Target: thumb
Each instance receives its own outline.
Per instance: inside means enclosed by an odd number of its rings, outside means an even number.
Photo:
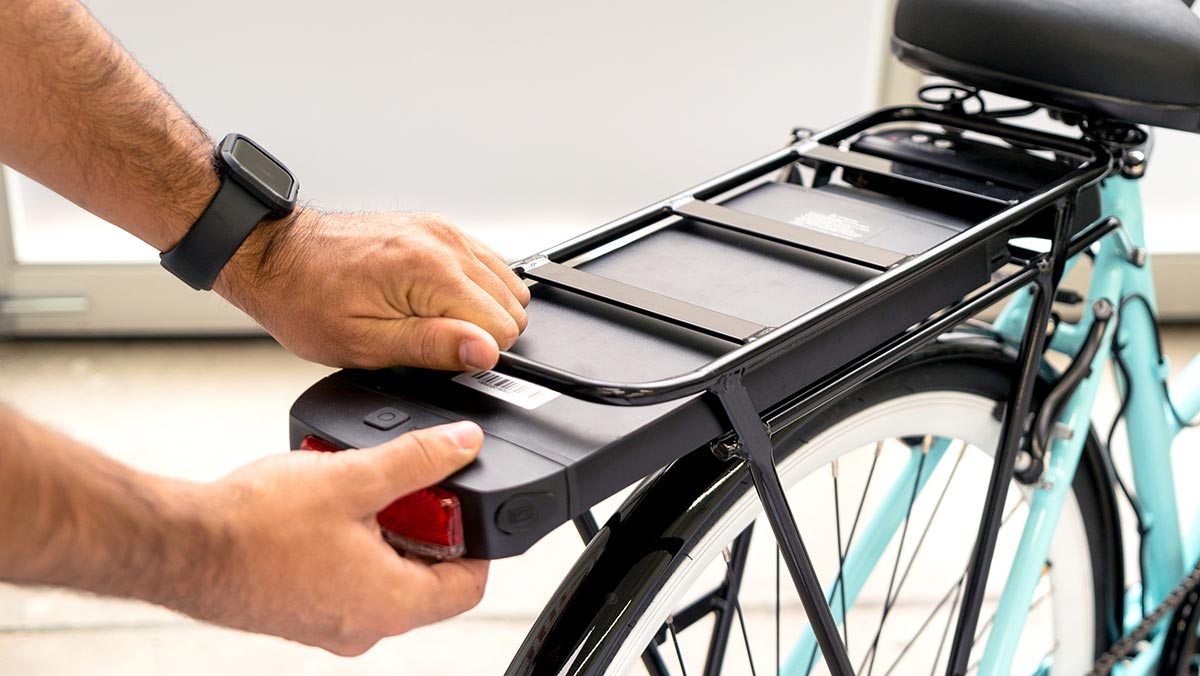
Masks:
[[[485,330],[467,321],[443,317],[410,317],[389,322],[383,327],[375,353],[378,359],[387,363],[362,365],[368,367],[402,364],[444,370],[488,369],[495,365],[499,357],[499,349],[496,339]]]
[[[397,499],[422,488],[438,483],[474,460],[483,444],[483,432],[474,422],[462,421],[454,423],[418,430],[405,434],[378,446],[361,450],[349,455],[357,466],[350,479],[354,493],[362,498],[361,507],[369,511],[378,511]]]

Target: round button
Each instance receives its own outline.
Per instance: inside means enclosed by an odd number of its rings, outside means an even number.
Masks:
[[[529,531],[545,523],[547,519],[563,512],[563,507],[559,505],[553,493],[545,492],[519,494],[508,499],[498,509],[495,516],[495,523],[500,530],[509,534],[516,534]]]
[[[915,143],[922,144],[928,143],[931,139],[927,134],[913,134],[910,138],[911,141]]]
[[[392,407],[383,407],[367,415],[363,420],[365,424],[383,431],[387,431],[397,427],[410,419],[409,414]]]
[[[953,141],[946,139],[939,139],[934,142],[934,146],[940,149],[950,149],[954,147]]]

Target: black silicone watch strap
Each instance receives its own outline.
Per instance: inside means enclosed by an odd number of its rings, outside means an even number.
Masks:
[[[162,266],[196,290],[210,290],[217,275],[261,220],[270,214],[271,210],[229,176],[225,176],[217,193],[197,221],[173,249],[160,255]]]

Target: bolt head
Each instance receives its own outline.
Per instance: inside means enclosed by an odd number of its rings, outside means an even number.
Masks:
[[[1127,177],[1132,178],[1138,178],[1145,174],[1146,165],[1146,156],[1143,150],[1132,150],[1125,153],[1122,162],[1122,174]]]

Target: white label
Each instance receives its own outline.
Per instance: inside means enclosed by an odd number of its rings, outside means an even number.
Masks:
[[[849,217],[809,211],[804,214],[793,219],[793,224],[819,230],[829,234],[851,240],[860,240],[872,233],[872,228],[868,225]]]
[[[559,396],[558,392],[517,378],[492,371],[483,371],[465,372],[456,376],[452,380],[473,389],[526,409],[532,410]]]

